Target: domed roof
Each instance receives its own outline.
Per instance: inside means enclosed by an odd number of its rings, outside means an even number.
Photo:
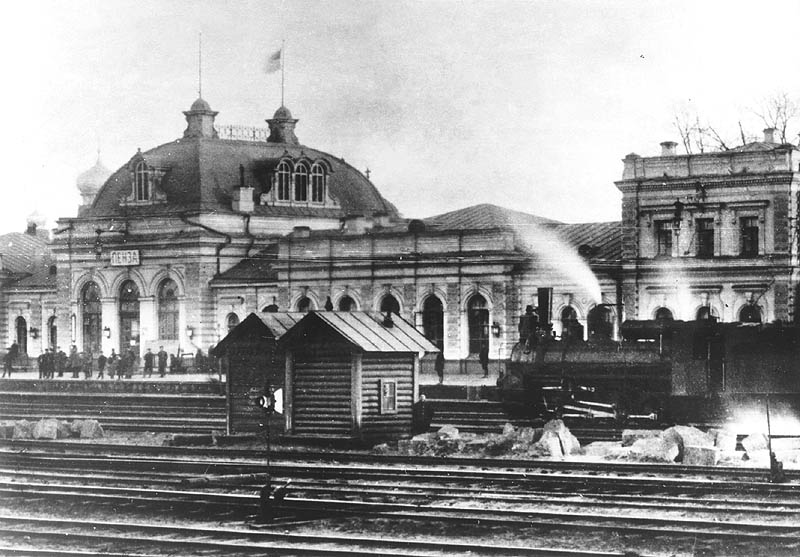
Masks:
[[[79,175],[76,181],[78,189],[83,192],[91,190],[95,191],[99,190],[109,177],[111,175],[111,171],[104,166],[99,159],[93,167]]]
[[[293,119],[292,115],[289,109],[285,106],[281,106],[274,114],[273,119]]]
[[[203,99],[200,97],[196,100],[195,100],[191,106],[190,111],[211,111],[210,105]]]

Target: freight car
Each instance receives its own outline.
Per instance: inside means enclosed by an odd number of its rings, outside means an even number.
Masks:
[[[604,337],[555,339],[548,329],[525,323],[526,316],[521,319],[521,340],[512,351],[505,376],[498,381],[499,394],[510,414],[533,416],[563,415],[568,416],[650,419],[661,422],[717,422],[731,419],[744,408],[763,408],[768,396],[774,407],[797,414],[800,398],[800,329],[774,324],[717,323],[713,319],[687,322],[669,320],[627,321],[622,324],[620,342]]]

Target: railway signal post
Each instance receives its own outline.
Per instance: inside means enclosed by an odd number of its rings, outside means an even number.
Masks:
[[[260,506],[259,521],[264,522],[268,522],[272,520],[273,516],[273,494],[271,484],[271,425],[270,423],[273,412],[282,412],[282,394],[280,389],[276,392],[270,387],[258,400],[258,405],[263,409],[265,434],[267,463],[267,477],[266,482],[260,492]]]

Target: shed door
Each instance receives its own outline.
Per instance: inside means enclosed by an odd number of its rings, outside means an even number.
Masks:
[[[309,348],[295,353],[293,381],[293,429],[295,434],[334,435],[350,436],[352,432],[352,416],[350,396],[351,390],[351,353],[329,347]]]

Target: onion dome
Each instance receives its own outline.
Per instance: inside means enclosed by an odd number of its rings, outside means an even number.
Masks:
[[[112,173],[103,165],[98,157],[96,164],[91,168],[79,175],[76,181],[77,187],[83,197],[88,194],[95,195]]]

